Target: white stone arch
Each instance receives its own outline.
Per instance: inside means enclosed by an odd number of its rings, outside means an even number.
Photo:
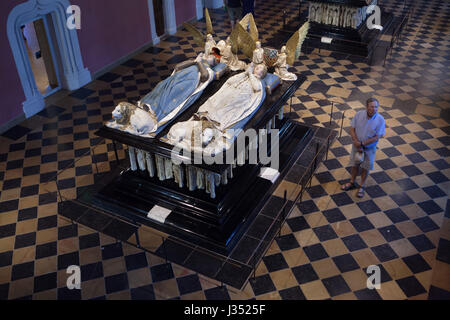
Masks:
[[[53,62],[59,64],[62,70],[60,70],[61,87],[70,90],[76,90],[90,82],[92,78],[88,69],[84,67],[78,40],[76,29],[70,30],[67,26],[67,19],[69,15],[65,12],[70,5],[69,0],[30,0],[26,2],[18,5],[9,13],[7,24],[7,34],[26,99],[23,103],[23,107],[26,117],[30,117],[43,109],[45,105],[44,99],[37,87],[28,57],[27,52],[20,27],[34,20],[44,16],[50,14],[52,18],[57,46],[54,48],[59,59]]]

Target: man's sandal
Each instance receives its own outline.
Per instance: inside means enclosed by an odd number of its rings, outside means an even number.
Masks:
[[[350,190],[356,187],[355,184],[356,183],[349,183],[351,182],[347,183],[346,184],[341,186],[341,190],[346,191]]]
[[[357,194],[357,197],[361,198],[364,197],[365,192],[364,187],[360,187],[360,188]]]

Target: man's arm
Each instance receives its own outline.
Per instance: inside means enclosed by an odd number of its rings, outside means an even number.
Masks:
[[[362,146],[370,145],[371,144],[378,141],[380,137],[379,135],[375,135],[375,136],[366,140],[361,142]]]
[[[361,143],[358,139],[356,135],[356,131],[355,128],[351,127],[350,130],[350,134],[352,138],[354,146],[359,149],[360,147],[361,149]]]

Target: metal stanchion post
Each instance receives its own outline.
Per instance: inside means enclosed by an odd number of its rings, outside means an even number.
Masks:
[[[347,110],[344,110],[341,121],[341,126],[339,138],[340,138],[342,137],[343,123],[345,115],[345,111]]]

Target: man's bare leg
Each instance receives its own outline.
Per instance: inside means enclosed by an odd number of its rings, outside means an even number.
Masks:
[[[356,178],[358,174],[358,171],[359,167],[357,166],[353,166],[351,170],[351,177],[350,182],[347,183],[342,186],[341,189],[346,191],[350,189],[355,182]]]
[[[368,176],[368,173],[369,171],[363,168],[362,167],[361,178],[361,187],[365,187],[366,180]]]

